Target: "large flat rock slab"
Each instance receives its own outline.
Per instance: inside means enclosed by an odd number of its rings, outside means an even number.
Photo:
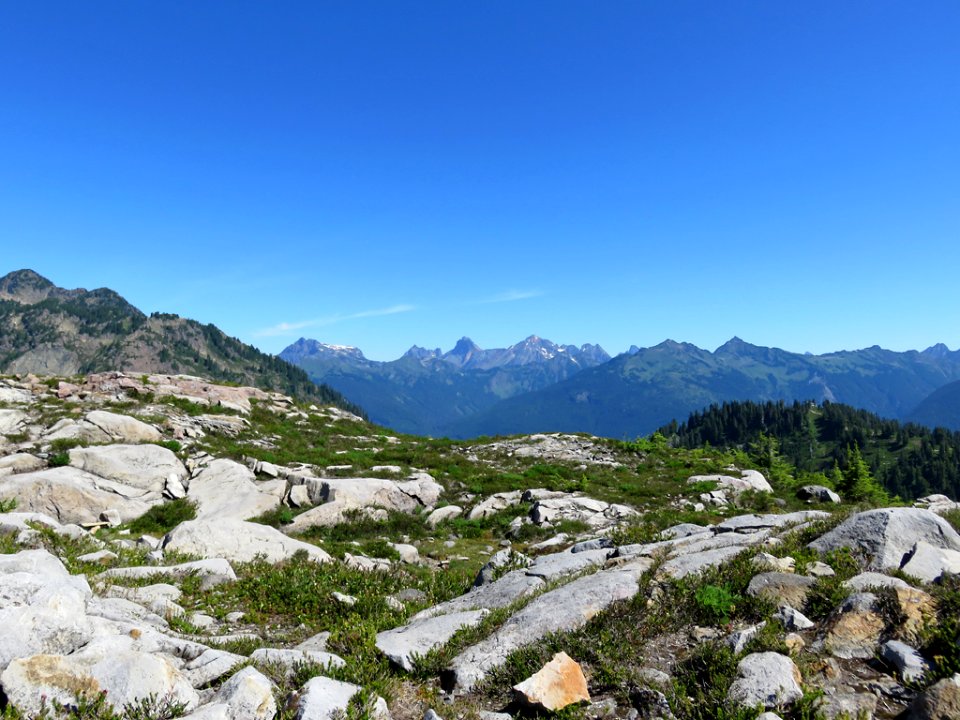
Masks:
[[[250,562],[258,558],[275,563],[291,558],[298,551],[306,552],[309,557],[318,562],[330,561],[330,555],[319,547],[289,537],[270,526],[230,518],[220,519],[201,519],[183,522],[167,534],[163,541],[163,549],[206,558],[224,558],[232,562]]]
[[[117,491],[121,485],[73,467],[58,467],[35,472],[16,474],[3,479],[0,489],[0,499],[17,501],[18,511],[41,513],[52,517],[62,524],[76,523],[81,525],[99,522],[104,512],[116,512],[123,522],[132,520],[144,514],[151,506],[160,502],[160,498],[147,493],[139,497],[130,497]]]
[[[245,520],[275,509],[280,503],[286,487],[285,481],[257,482],[252,471],[245,466],[228,459],[217,459],[211,463],[190,480],[187,497],[197,505],[197,519],[209,518]]]
[[[630,568],[602,571],[580,578],[537,597],[510,618],[489,637],[464,651],[454,659],[443,679],[445,685],[458,690],[467,691],[484,678],[490,670],[502,664],[510,653],[517,649],[535,642],[552,632],[574,630],[616,601],[632,598],[639,590],[638,579],[642,573],[641,565]]]
[[[946,520],[926,509],[905,507],[876,509],[855,514],[827,533],[808,545],[821,553],[846,547],[867,560],[867,569],[879,571],[900,568],[917,543],[921,541],[934,548],[960,551],[960,536]]]
[[[413,671],[415,658],[447,643],[454,634],[462,628],[476,625],[488,614],[488,610],[480,609],[424,618],[394,629],[378,633],[376,640],[376,647],[393,662],[408,672]]]
[[[138,445],[117,444],[113,445],[71,449],[69,453],[71,466],[100,478],[99,485],[127,498],[142,500],[146,502],[159,502],[169,477],[174,476],[182,482],[188,477],[188,471],[173,452],[167,448],[152,444]]]

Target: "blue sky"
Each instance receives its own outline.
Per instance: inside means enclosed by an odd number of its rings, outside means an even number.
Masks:
[[[358,346],[376,360],[397,357],[411,344],[448,349],[464,334],[486,347],[504,346],[533,333],[564,343],[600,342],[610,353],[674,338],[712,349],[732,336],[796,351],[824,352],[878,344],[898,351],[943,342],[957,349],[960,311],[960,3],[946,2],[544,2],[39,2],[0,6],[0,273],[28,266],[66,287],[112,287],[143,310],[174,312],[211,323],[272,353],[301,336]]]

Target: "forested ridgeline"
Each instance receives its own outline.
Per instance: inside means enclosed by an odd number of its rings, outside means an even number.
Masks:
[[[845,470],[862,458],[872,475],[887,492],[907,500],[940,492],[956,499],[960,493],[960,432],[885,419],[866,411],[835,403],[793,402],[771,402],[735,401],[711,406],[706,410],[692,413],[686,421],[678,425],[675,421],[659,430],[673,445],[691,448],[707,445],[724,448],[755,449],[771,437],[776,441],[780,455],[800,473],[824,473],[829,476],[836,467]]]

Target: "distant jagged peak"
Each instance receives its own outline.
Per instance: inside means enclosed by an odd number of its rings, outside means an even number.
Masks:
[[[469,337],[463,336],[456,344],[452,350],[442,355],[442,359],[458,367],[465,367],[469,365],[474,358],[484,352]]]
[[[715,350],[715,354],[735,354],[758,349],[758,347],[743,340],[736,335]]]
[[[353,346],[323,343],[314,339],[301,338],[286,348],[280,353],[280,357],[289,361],[293,358],[308,358],[331,357],[350,358],[360,360],[366,359],[361,350]]]
[[[934,358],[943,358],[952,354],[952,352],[947,345],[941,342],[931,346],[922,351],[923,355]]]
[[[443,355],[441,348],[429,349],[417,345],[413,345],[404,353],[403,358],[413,358],[421,361],[439,358]]]

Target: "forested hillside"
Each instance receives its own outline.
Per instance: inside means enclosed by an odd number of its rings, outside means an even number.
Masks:
[[[934,493],[943,493],[956,498],[960,492],[960,433],[941,428],[931,429],[920,425],[881,418],[874,414],[838,403],[782,402],[761,403],[746,401],[711,405],[706,411],[692,413],[683,424],[670,423],[659,430],[675,445],[690,448],[706,445],[727,448],[736,447],[757,449],[775,439],[775,450],[800,473],[824,473],[829,477],[835,467],[845,469],[861,456],[870,472],[889,493],[911,499]]]

